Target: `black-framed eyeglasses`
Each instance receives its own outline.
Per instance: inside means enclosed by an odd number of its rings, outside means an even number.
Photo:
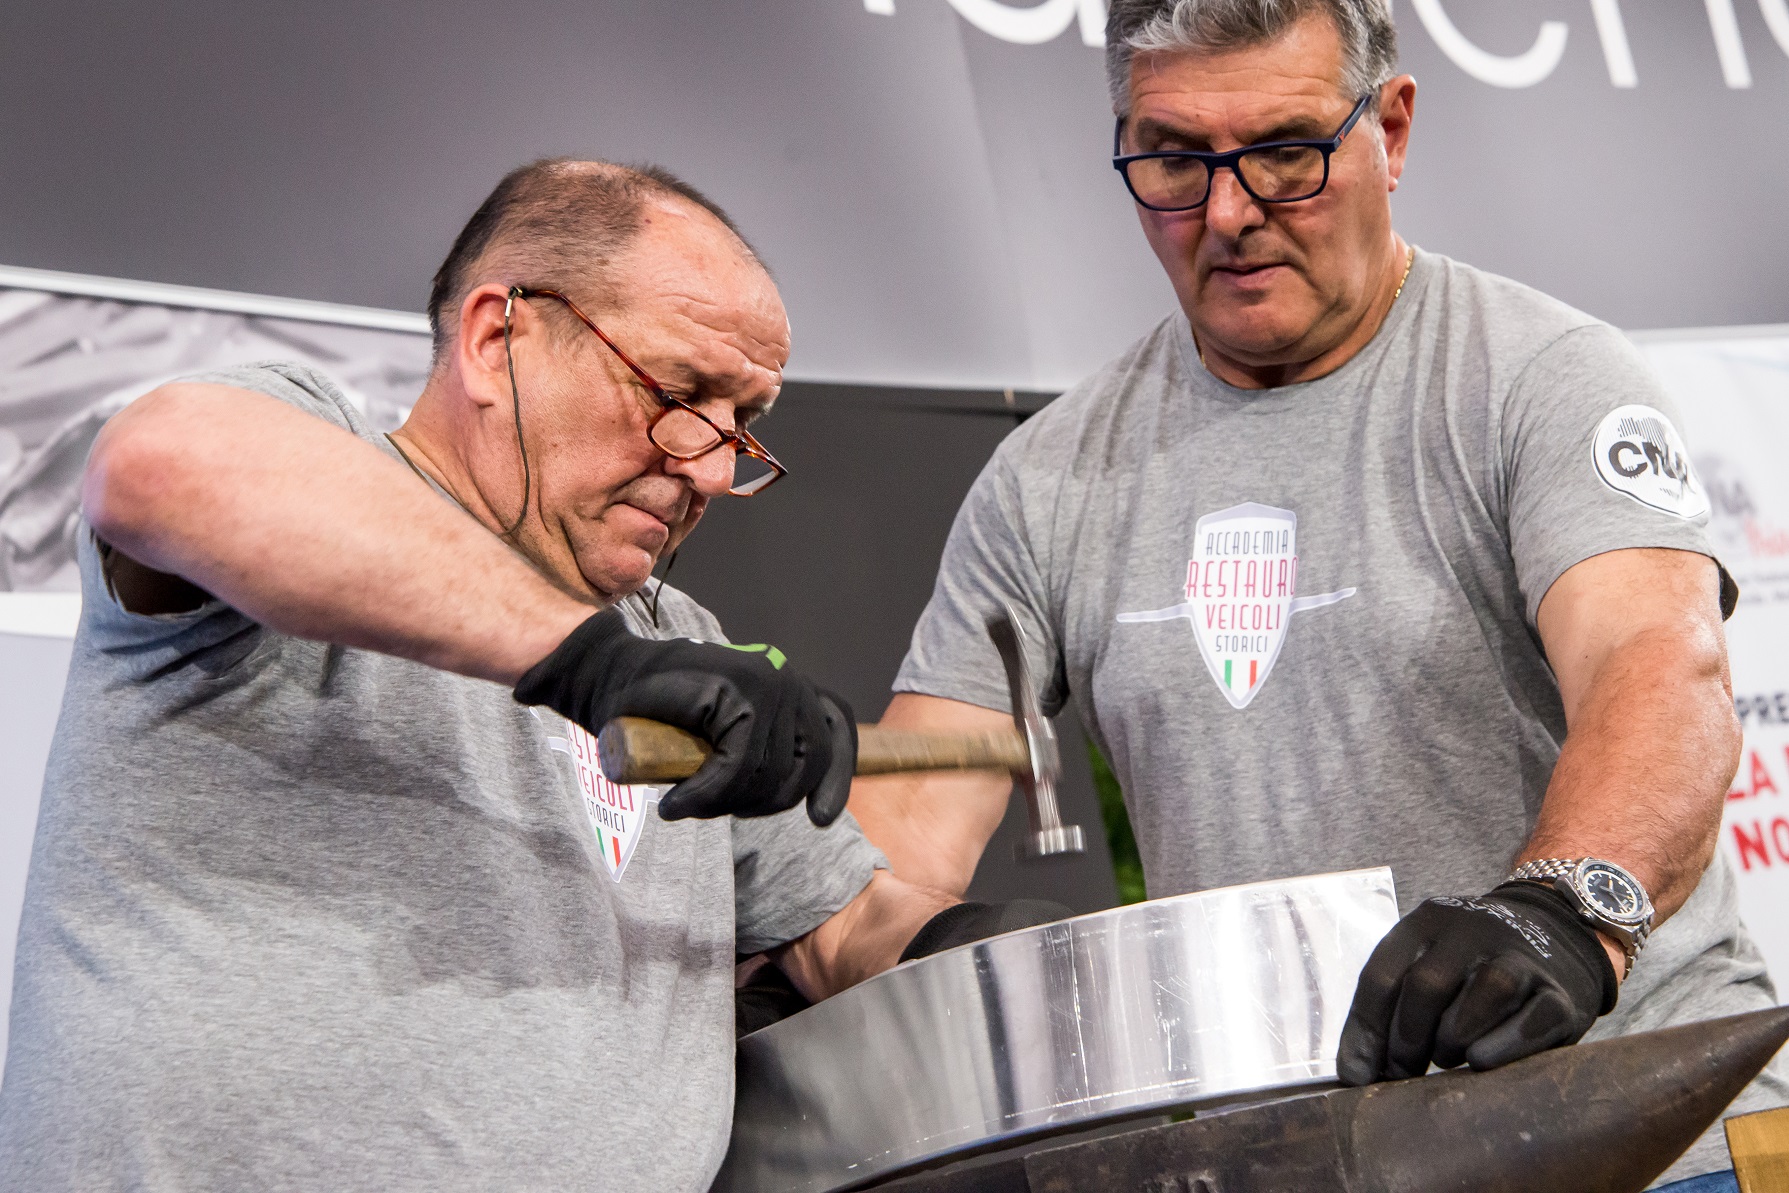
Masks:
[[[786,469],[744,428],[734,431],[721,428],[690,403],[667,392],[651,375],[638,365],[568,297],[555,289],[514,287],[511,297],[552,299],[562,304],[613,352],[661,407],[648,426],[647,436],[653,445],[670,457],[687,462],[724,448],[733,452],[733,475],[728,492],[736,496],[754,496],[788,474]]]
[[[1229,168],[1250,197],[1262,203],[1291,203],[1313,198],[1327,186],[1331,157],[1366,111],[1375,95],[1362,96],[1336,134],[1327,140],[1293,140],[1262,143],[1226,152],[1180,150],[1120,154],[1124,117],[1120,117],[1115,124],[1113,165],[1121,174],[1134,200],[1147,209],[1169,212],[1197,209],[1208,200],[1213,177],[1218,169]]]

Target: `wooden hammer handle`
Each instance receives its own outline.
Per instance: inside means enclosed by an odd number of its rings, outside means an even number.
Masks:
[[[1027,745],[1015,727],[980,733],[935,733],[885,729],[873,724],[860,726],[856,775],[868,775],[941,770],[990,769],[1029,774],[1030,760]],[[604,726],[597,740],[603,773],[613,782],[625,784],[654,784],[679,781],[695,773],[711,753],[709,746],[699,738],[673,726],[643,718],[618,717]]]
[[[1032,765],[1025,740],[1013,726],[980,733],[942,733],[889,729],[874,724],[860,726],[856,775],[870,775],[945,770],[997,770],[1029,774]]]

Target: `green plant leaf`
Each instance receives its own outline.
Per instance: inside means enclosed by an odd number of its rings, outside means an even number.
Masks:
[[[1088,741],[1088,752],[1102,817],[1104,823],[1120,900],[1124,904],[1141,902],[1147,898],[1142,863],[1120,786],[1108,763],[1093,743]]]

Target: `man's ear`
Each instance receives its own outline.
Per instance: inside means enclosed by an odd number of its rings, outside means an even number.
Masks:
[[[1413,76],[1403,75],[1389,81],[1381,87],[1380,124],[1389,178],[1389,190],[1397,190],[1405,164],[1413,119],[1417,86]]]
[[[509,401],[508,352],[505,341],[505,319],[508,312],[510,347],[522,338],[539,330],[541,326],[523,299],[510,299],[510,288],[498,283],[488,283],[472,289],[462,302],[453,352],[466,394],[478,406],[489,406]]]

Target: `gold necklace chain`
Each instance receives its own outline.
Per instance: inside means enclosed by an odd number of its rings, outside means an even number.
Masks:
[[[1392,303],[1395,304],[1402,293],[1413,267],[1415,250],[1413,245],[1407,246],[1406,265],[1397,287],[1394,292]],[[1205,366],[1205,360],[1202,347],[1198,342],[1196,335],[1193,335],[1196,350],[1200,364]]]
[[[1407,246],[1407,253],[1406,266],[1399,283],[1394,293],[1393,300],[1394,305],[1399,298],[1412,270],[1414,259],[1414,245]]]

